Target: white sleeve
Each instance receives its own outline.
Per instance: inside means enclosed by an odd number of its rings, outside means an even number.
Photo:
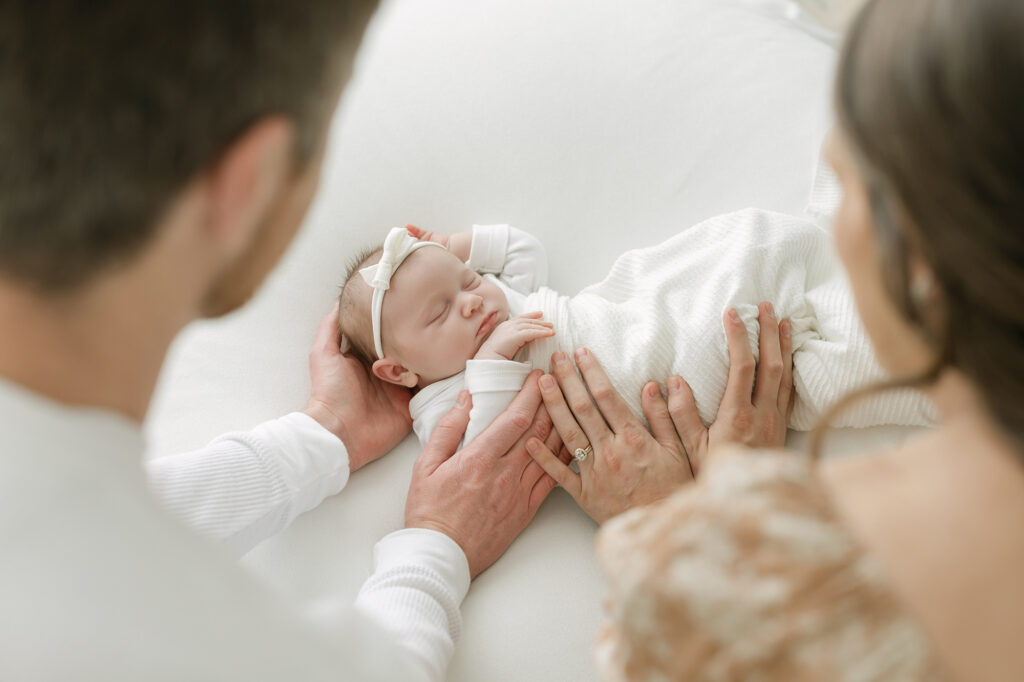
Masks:
[[[325,498],[338,492],[346,485],[349,476],[348,453],[341,441],[306,414],[297,412],[260,425],[251,431],[225,434],[215,439],[203,449],[183,454],[158,458],[145,463],[150,492],[171,513],[202,534],[221,540],[234,551],[243,554],[260,542],[288,526],[298,515],[319,505]]]
[[[466,363],[465,384],[472,397],[472,407],[470,413],[470,419],[463,442],[468,444],[498,417],[509,405],[521,389],[532,368],[532,364],[505,360],[471,360]]]
[[[547,265],[546,252],[540,241],[528,233],[508,225],[474,225],[470,256],[466,263],[473,269],[484,274],[495,274],[503,282],[514,290],[524,294],[529,294],[547,283]]]
[[[473,398],[469,423],[460,447],[469,443],[492,423],[509,405],[521,389],[525,380],[532,368],[531,363],[524,363],[507,360],[474,360],[468,361],[464,372],[426,387],[410,402],[410,411],[413,417],[413,428],[423,447],[428,442],[440,419],[453,408],[462,389],[468,390]]]
[[[442,533],[424,529],[406,529],[389,534],[374,547],[375,572],[361,588],[354,607],[390,634],[411,659],[416,670],[425,672],[428,680],[443,680],[461,630],[460,606],[470,586],[470,574],[467,558],[458,544]]]
[[[341,441],[305,413],[295,413],[260,425],[252,431],[222,435],[200,451],[150,460],[146,465],[151,491],[171,512],[197,530],[225,541],[229,546],[242,552],[287,526],[297,515],[318,505],[326,497],[343,489],[349,474],[347,451]],[[354,606],[358,616],[367,618],[386,632],[389,645],[410,671],[408,679],[436,682],[444,680],[461,628],[460,606],[470,586],[469,564],[460,546],[442,533],[423,529],[406,529],[389,534],[374,546],[375,571],[361,589]],[[313,620],[329,627],[347,607],[342,603],[323,602],[309,614]]]

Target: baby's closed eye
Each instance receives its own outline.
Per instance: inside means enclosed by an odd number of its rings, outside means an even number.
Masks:
[[[428,317],[428,325],[430,325],[440,321],[444,318],[445,313],[448,311],[449,305],[446,301],[435,306],[432,313]]]

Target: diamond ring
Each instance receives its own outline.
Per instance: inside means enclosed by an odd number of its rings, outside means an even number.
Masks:
[[[578,462],[584,461],[593,451],[592,445],[587,445],[586,448],[577,448],[573,455],[574,459]]]

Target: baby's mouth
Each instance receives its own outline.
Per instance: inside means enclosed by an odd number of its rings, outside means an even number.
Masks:
[[[498,311],[493,311],[485,315],[477,331],[477,337],[485,336],[493,330],[498,315]]]

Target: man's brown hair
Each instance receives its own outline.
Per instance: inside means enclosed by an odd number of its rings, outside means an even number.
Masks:
[[[189,180],[218,159],[237,136],[262,117],[282,114],[296,125],[296,161],[304,163],[315,149],[340,82],[377,0],[248,0],[230,3],[213,0],[0,0],[0,274],[44,292],[62,292],[81,284],[105,267],[132,256],[149,238],[162,212]]]

